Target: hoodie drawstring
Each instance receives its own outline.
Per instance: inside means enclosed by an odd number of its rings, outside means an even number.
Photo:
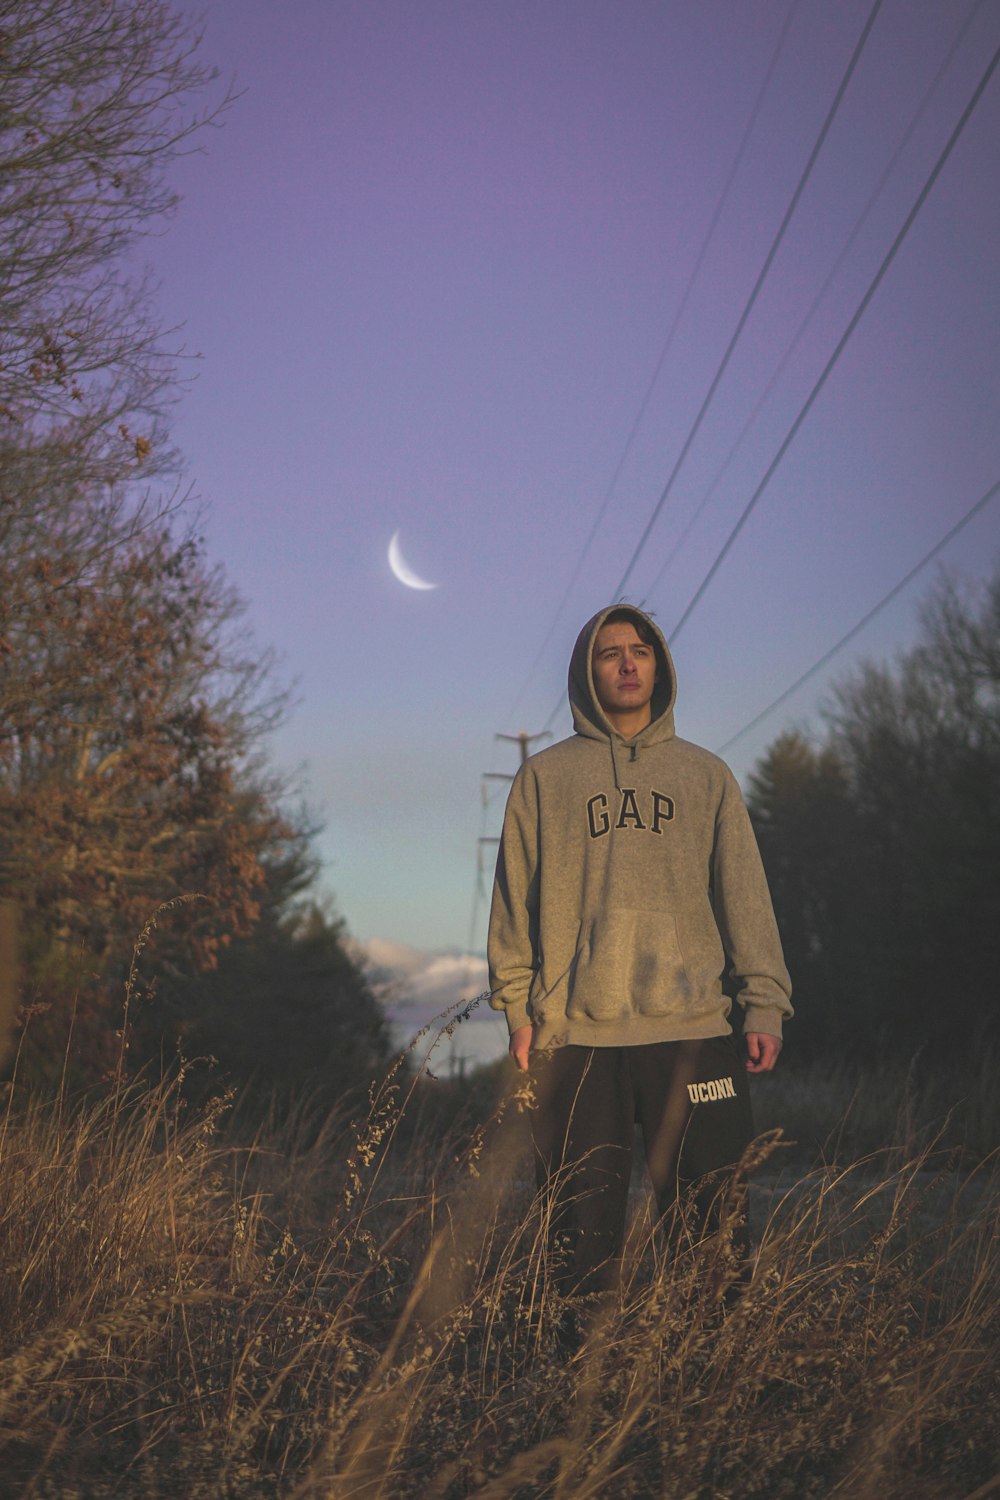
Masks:
[[[617,791],[620,791],[622,785],[618,767],[618,760],[617,756],[618,742],[615,736],[611,735],[609,740],[610,744],[613,772],[614,785]]]
[[[609,740],[610,744],[613,770],[613,777],[616,790],[622,791],[622,783],[619,770],[618,753],[620,748],[624,748],[616,736],[612,735]],[[629,753],[628,758],[630,763],[636,760],[639,747],[636,743],[629,743],[628,748]]]

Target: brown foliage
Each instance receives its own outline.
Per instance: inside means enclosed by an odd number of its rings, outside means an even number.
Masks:
[[[0,694],[0,894],[17,899],[23,913],[34,993],[65,1013],[76,989],[84,1031],[89,1031],[94,983],[118,974],[134,933],[157,905],[184,892],[199,892],[208,900],[179,914],[182,946],[197,967],[212,966],[220,943],[250,931],[257,920],[268,854],[301,841],[250,764],[256,739],[280,705],[260,692],[268,663],[240,653],[230,634],[237,603],[190,538],[178,544],[161,528],[143,532],[76,576],[56,530],[46,555],[22,556],[25,573],[41,583],[34,608],[7,622],[8,651]],[[65,1023],[54,1017],[55,1035]]]

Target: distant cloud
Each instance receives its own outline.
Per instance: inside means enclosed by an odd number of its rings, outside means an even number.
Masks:
[[[487,966],[484,958],[451,950],[440,952],[422,950],[391,940],[375,938],[365,943],[354,943],[354,949],[373,987],[397,1011],[430,1010],[431,1016],[488,989]]]
[[[487,964],[483,956],[455,951],[426,951],[388,939],[374,938],[366,942],[350,941],[351,954],[363,969],[374,991],[384,1006],[399,1045],[404,1046],[427,1025],[429,1043],[463,1004],[488,990]],[[483,1002],[451,1034],[436,1043],[430,1065],[437,1073],[446,1074],[494,1061],[506,1054],[507,1030],[504,1021]]]

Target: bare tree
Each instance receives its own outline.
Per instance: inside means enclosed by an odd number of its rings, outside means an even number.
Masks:
[[[143,276],[131,273],[126,254],[140,237],[160,227],[177,202],[165,174],[179,152],[193,149],[198,132],[218,115],[230,96],[196,107],[216,74],[197,59],[198,35],[164,0],[0,0],[0,584],[0,651],[13,651],[12,622],[58,607],[58,592],[177,503],[177,478],[166,497],[136,487],[175,468],[165,417],[177,390],[177,366],[166,350]]]
[[[0,414],[29,450],[48,437],[55,453],[72,443],[76,463],[84,450],[93,464],[100,454],[107,467],[94,466],[87,478],[112,479],[145,471],[154,455],[157,419],[174,388],[175,368],[164,352],[145,281],[127,274],[124,257],[137,238],[160,227],[177,202],[165,176],[170,163],[221,110],[228,96],[204,108],[195,108],[215,74],[197,59],[198,37],[185,19],[161,0],[0,0]]]

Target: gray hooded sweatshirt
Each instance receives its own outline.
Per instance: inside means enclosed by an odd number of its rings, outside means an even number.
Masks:
[[[790,985],[757,844],[736,780],[720,758],[674,735],[675,672],[665,640],[652,619],[630,606],[627,612],[652,631],[658,664],[649,725],[631,740],[617,733],[597,700],[591,667],[594,640],[606,617],[622,605],[601,610],[582,630],[572,654],[568,687],[576,734],[530,757],[514,780],[508,800],[495,877],[488,943],[492,1008],[505,1011],[510,1031],[534,1022],[536,1049],[554,1045],[616,1046],[728,1035],[732,994],[744,1009],[744,1030],[780,1036],[782,1018],[791,1015]]]

